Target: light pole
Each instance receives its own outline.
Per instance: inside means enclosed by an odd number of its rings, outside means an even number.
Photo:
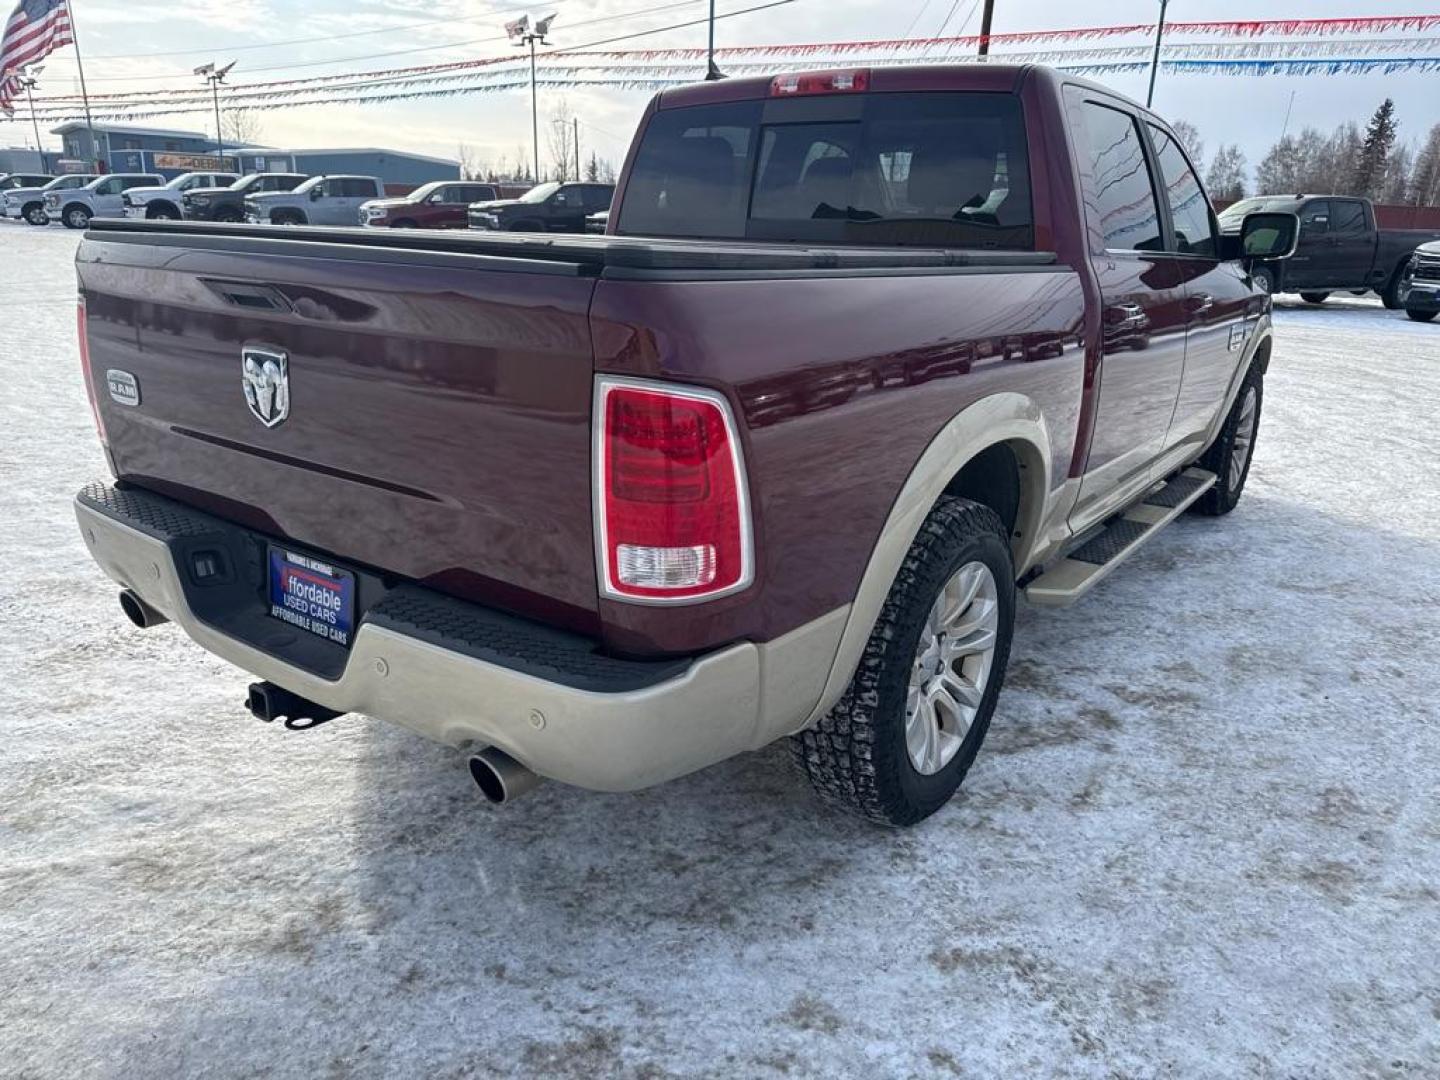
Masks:
[[[40,171],[45,172],[44,150],[40,140],[40,133],[33,98],[33,91],[38,81],[37,77],[43,67],[35,66],[22,69],[20,82],[26,91],[28,104],[31,115],[37,151],[40,155],[41,160]]]
[[[528,46],[530,54],[531,87],[532,95],[532,134],[534,181],[540,183],[540,160],[538,140],[538,101],[536,67],[536,43],[550,44],[546,39],[549,27],[556,15],[552,14],[535,22],[533,29],[530,28],[528,15],[505,25],[506,32],[514,44],[521,47]]]
[[[1161,40],[1164,28],[1165,17],[1168,0],[1160,0],[1160,10],[1155,39],[1150,70],[1146,102],[1147,108],[1151,107],[1152,103],[1157,71],[1160,58]]]
[[[194,68],[194,74],[202,77],[210,86],[212,90],[216,128],[218,157],[218,168],[224,169],[224,148],[218,92],[218,88],[228,73],[235,65],[237,61],[233,61],[218,69],[213,62]]]

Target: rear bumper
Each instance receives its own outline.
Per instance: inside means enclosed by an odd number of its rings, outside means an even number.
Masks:
[[[356,712],[400,724],[452,747],[496,745],[540,775],[594,790],[627,791],[654,785],[766,743],[803,723],[825,682],[848,608],[840,610],[766,645],[739,643],[691,660],[634,662],[587,653],[564,634],[411,586],[394,589],[361,617],[353,644],[332,678],[282,657],[235,628],[264,620],[264,586],[257,580],[236,584],[256,611],[235,616],[197,613],[207,603],[185,567],[195,545],[264,539],[146,491],[96,484],[83,490],[74,501],[79,528],[92,555],[107,575],[168,617],[206,650],[261,678],[340,712]],[[287,628],[269,620],[271,642],[285,638]]]

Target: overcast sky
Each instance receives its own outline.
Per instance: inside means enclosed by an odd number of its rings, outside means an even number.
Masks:
[[[563,0],[527,8],[509,0],[148,0],[71,0],[92,93],[153,87],[184,88],[199,84],[188,72],[203,62],[238,60],[231,82],[290,78],[505,54],[502,24],[524,11],[534,16],[557,13],[550,39],[562,47],[703,17],[706,0],[647,15],[630,15],[666,0]],[[1292,90],[1295,94],[1291,131],[1310,124],[1327,130],[1344,118],[1362,123],[1387,94],[1396,100],[1401,140],[1419,140],[1440,117],[1440,74],[1280,77],[1162,75],[1154,104],[1161,113],[1194,122],[1205,140],[1207,158],[1220,141],[1239,143],[1253,166],[1280,133]],[[529,144],[529,91],[509,91],[445,99],[359,106],[332,105],[270,110],[260,116],[260,140],[275,146],[379,146],[453,157],[462,141],[492,160]],[[896,37],[937,35],[949,15],[947,34],[978,32],[978,0],[796,0],[786,6],[717,23],[718,45],[832,41]],[[1210,20],[1440,13],[1432,0],[1170,0],[1170,20]],[[1153,22],[1158,0],[997,0],[994,32]],[[618,164],[650,91],[570,90],[563,95],[582,122],[582,149],[595,148]],[[78,93],[72,48],[48,60],[39,93]],[[704,46],[704,26],[639,38],[615,47]],[[208,113],[139,122],[214,132]],[[0,146],[31,143],[29,124],[0,122]],[[1118,90],[1143,98],[1144,75],[1106,77]],[[720,13],[752,6],[760,0],[718,0]],[[542,124],[558,95],[541,91]],[[406,24],[439,19],[446,21],[420,27]],[[1142,43],[1125,37],[1104,44]],[[373,57],[401,49],[402,56]]]

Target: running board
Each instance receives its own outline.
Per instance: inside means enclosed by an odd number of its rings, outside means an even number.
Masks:
[[[1073,550],[1029,584],[1024,591],[1028,601],[1041,606],[1066,606],[1078,600],[1159,531],[1182,513],[1217,482],[1217,475],[1198,468],[1190,468],[1177,475],[1109,522],[1102,531]]]

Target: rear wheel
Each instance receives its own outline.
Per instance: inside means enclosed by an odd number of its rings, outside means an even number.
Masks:
[[[1015,608],[1014,576],[1005,527],[993,509],[968,500],[946,496],[932,509],[900,568],[850,684],[836,706],[812,728],[797,734],[791,741],[792,755],[822,797],[881,824],[912,825],[940,809],[957,790],[983,743],[1001,686],[1010,648]]]
[[[1238,502],[1248,477],[1259,423],[1263,396],[1263,377],[1259,368],[1253,365],[1246,376],[1231,410],[1215,440],[1200,458],[1201,467],[1216,474],[1218,478],[1216,484],[1191,506],[1195,512],[1210,516],[1219,516],[1230,512]]]
[[[66,208],[62,216],[62,221],[67,228],[76,229],[83,229],[87,228],[92,216],[89,210],[82,205],[75,204]]]
[[[1429,322],[1436,318],[1437,311],[1424,311],[1407,307],[1406,314],[1411,319],[1420,322]]]
[[[41,203],[32,203],[24,207],[22,214],[25,221],[32,226],[45,226],[49,224],[50,220]]]
[[[1301,292],[1300,296],[1306,303],[1317,305],[1324,303],[1330,294],[1327,290],[1322,292]]]
[[[1399,297],[1399,291],[1403,276],[1404,264],[1403,262],[1395,270],[1388,282],[1380,292],[1380,297],[1385,308],[1392,310],[1399,310],[1403,305]]]

